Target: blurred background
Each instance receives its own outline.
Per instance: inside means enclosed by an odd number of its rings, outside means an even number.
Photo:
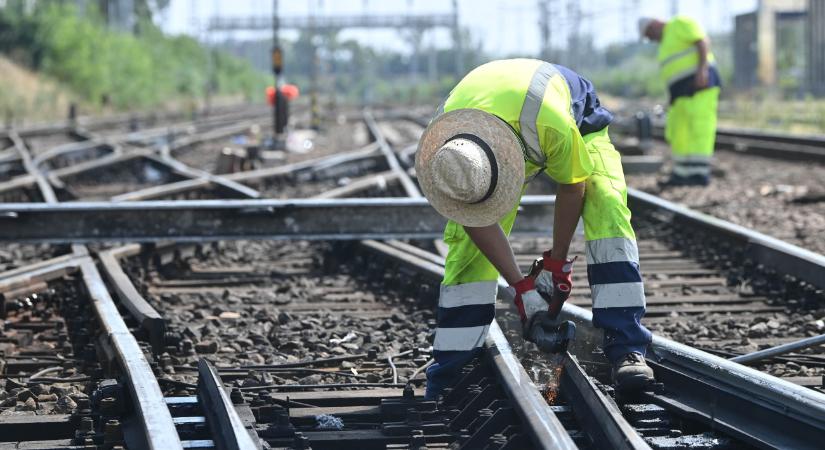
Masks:
[[[515,1],[493,0],[335,0],[279,1],[255,0],[0,0],[0,113],[5,124],[64,117],[68,104],[74,102],[86,114],[104,114],[111,111],[158,109],[194,110],[205,105],[242,101],[265,102],[265,88],[273,83],[271,54],[275,45],[282,49],[283,69],[278,82],[296,84],[303,93],[315,93],[322,108],[339,105],[398,104],[435,105],[468,70],[491,59],[511,57],[537,57],[572,67],[593,81],[609,106],[620,109],[627,103],[649,107],[666,102],[663,84],[658,77],[655,44],[640,41],[636,24],[639,16],[669,17],[680,13],[696,18],[710,34],[724,85],[720,116],[721,124],[810,133],[825,131],[825,30],[825,0],[699,0],[644,2],[637,0],[529,0]]]

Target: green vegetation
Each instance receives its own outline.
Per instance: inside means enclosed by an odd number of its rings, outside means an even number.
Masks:
[[[267,74],[254,69],[247,63],[224,52],[207,50],[191,37],[172,37],[164,35],[148,18],[141,19],[135,34],[118,32],[109,28],[99,15],[89,9],[81,16],[73,6],[55,2],[42,2],[32,15],[24,15],[12,8],[0,11],[0,52],[6,53],[14,60],[57,80],[70,89],[83,103],[95,106],[110,105],[119,109],[145,108],[170,103],[190,104],[205,97],[208,88],[215,95],[241,95],[247,98],[260,99],[269,78]]]

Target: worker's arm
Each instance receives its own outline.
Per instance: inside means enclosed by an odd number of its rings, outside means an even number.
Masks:
[[[568,256],[569,246],[582,212],[585,190],[585,181],[573,184],[559,184],[557,190],[555,203],[552,254],[553,259],[565,260]]]
[[[499,272],[509,285],[514,285],[522,280],[523,276],[516,262],[516,260],[507,238],[499,224],[496,223],[492,225],[484,227],[471,227],[465,226],[464,229],[474,243]]]
[[[709,82],[709,64],[708,60],[709,46],[708,38],[705,38],[698,41],[694,44],[698,50],[699,62],[698,69],[694,79],[696,89],[702,89],[708,86]]]

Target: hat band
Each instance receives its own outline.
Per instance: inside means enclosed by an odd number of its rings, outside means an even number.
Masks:
[[[445,144],[457,139],[465,139],[471,141],[480,147],[486,155],[491,168],[490,184],[486,193],[482,198],[468,204],[476,204],[484,202],[491,197],[494,192],[497,185],[498,177],[498,167],[496,158],[494,153],[488,144],[482,139],[475,135],[466,133],[460,133],[446,140]]]

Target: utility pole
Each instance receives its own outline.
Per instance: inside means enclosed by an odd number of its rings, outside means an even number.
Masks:
[[[319,67],[318,40],[317,31],[315,25],[315,10],[314,1],[310,0],[309,21],[310,42],[312,55],[311,74],[310,113],[311,111],[310,122],[310,127],[315,130],[320,130],[320,120],[318,99],[319,81]]]
[[[672,17],[678,15],[679,11],[679,1],[677,0],[671,0],[670,11]]]
[[[549,9],[549,0],[539,0],[538,2],[539,24],[541,43],[539,54],[540,59],[547,61],[550,61],[550,43],[551,33],[549,21],[550,20]]]
[[[273,146],[278,148],[285,125],[286,120],[279,120],[283,115],[285,119],[285,111],[280,110],[286,103],[285,99],[281,99],[282,95],[278,88],[278,79],[283,67],[283,55],[279,40],[279,30],[280,26],[279,19],[279,4],[278,0],[273,0],[273,18],[272,25],[273,39],[272,56],[273,86],[275,90],[275,94],[273,100]]]
[[[579,3],[575,0],[569,0],[567,9],[568,13],[569,32],[568,39],[568,55],[566,63],[573,67],[577,67],[580,49],[580,28],[582,17]]]
[[[453,14],[453,33],[454,47],[456,54],[456,79],[459,79],[464,76],[464,57],[462,45],[462,39],[459,21],[459,13],[457,0],[452,0]]]

